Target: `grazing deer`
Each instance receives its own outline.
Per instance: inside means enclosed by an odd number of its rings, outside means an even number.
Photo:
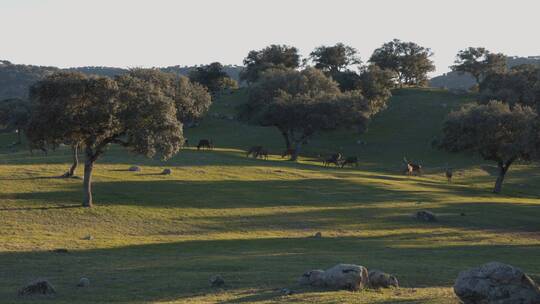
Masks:
[[[353,164],[355,167],[358,167],[359,163],[358,161],[358,157],[356,156],[352,156],[354,157],[347,157],[341,164],[341,168],[342,168],[346,165],[350,165],[352,168]]]
[[[448,165],[447,163],[446,167],[445,174],[449,183],[452,181],[453,173],[452,167],[451,169]]]
[[[333,163],[336,167],[340,165],[340,162],[342,158],[342,154],[340,153],[336,153],[327,158],[323,160],[323,164],[325,167],[328,166]]]
[[[410,176],[415,174],[420,175],[422,174],[422,167],[420,164],[416,164],[408,161],[407,160],[404,156],[404,159],[403,159],[406,166],[406,168],[405,173]]]
[[[247,157],[249,157],[251,155],[255,158],[257,158],[261,150],[263,150],[263,147],[261,146],[253,146],[247,151],[246,156]]]
[[[281,155],[281,158],[285,158],[283,157],[288,156],[292,157],[292,154],[293,156],[295,150],[293,149],[289,149],[285,150]]]
[[[256,158],[260,157],[266,160],[268,159],[268,151],[265,149],[261,149],[260,152],[259,150],[255,156]]]
[[[201,150],[202,148],[213,149],[213,144],[211,140],[205,139],[201,139],[198,144],[197,146],[197,150]]]

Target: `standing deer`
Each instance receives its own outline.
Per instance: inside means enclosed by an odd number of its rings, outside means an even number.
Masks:
[[[417,164],[410,162],[404,157],[403,159],[406,166],[405,173],[409,176],[413,175],[416,173],[417,175],[421,175],[422,173],[422,166],[419,164]]]
[[[344,166],[349,165],[352,167],[354,165],[356,167],[358,167],[359,163],[358,162],[358,157],[356,156],[352,156],[354,157],[347,157],[341,164],[341,168],[344,168]]]
[[[323,163],[325,167],[328,166],[333,163],[337,168],[340,164],[340,162],[342,158],[342,154],[340,153],[336,153],[327,158],[323,160]]]
[[[453,173],[452,167],[451,169],[448,165],[447,163],[446,167],[445,174],[449,183],[452,181]]]
[[[213,149],[213,144],[211,140],[205,139],[201,139],[198,144],[197,146],[197,150],[201,150],[202,148]]]
[[[246,156],[246,157],[253,156],[255,158],[257,158],[259,153],[263,150],[263,147],[261,146],[253,146],[247,151]]]

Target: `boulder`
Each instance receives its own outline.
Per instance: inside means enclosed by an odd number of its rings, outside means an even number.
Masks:
[[[540,290],[533,280],[518,268],[498,262],[491,262],[484,265],[461,272],[455,282],[454,287],[454,291],[463,304],[489,304],[493,303],[500,304],[511,304],[515,303],[524,304],[536,304],[540,303]]]
[[[56,292],[53,286],[46,280],[42,279],[38,279],[38,280],[33,281],[28,284],[22,288],[18,291],[19,296],[36,295],[48,295],[55,294]]]
[[[398,280],[395,276],[388,274],[378,270],[371,270],[373,271],[369,271],[369,286],[376,289],[381,288],[388,288],[392,286],[398,288],[399,286]]]
[[[299,284],[302,285],[307,285],[317,287],[322,287],[325,285],[324,278],[324,271],[322,270],[316,269],[318,270],[313,270],[305,272],[299,279]]]
[[[316,238],[322,238],[322,233],[320,232],[316,232],[318,233],[315,233],[313,237]]]
[[[415,213],[414,216],[417,220],[425,222],[437,222],[437,218],[435,214],[431,212],[426,210],[422,210]]]
[[[167,168],[163,170],[161,174],[164,175],[170,175],[172,174],[172,170],[168,168]]]
[[[323,277],[325,286],[336,289],[342,289],[354,291],[362,289],[368,285],[369,281],[367,268],[358,265],[350,264],[339,264],[326,270]]]
[[[90,280],[88,278],[84,277],[83,277],[79,280],[79,284],[78,282],[77,287],[88,287],[90,284]]]
[[[142,169],[138,166],[131,166],[128,170],[128,171],[135,172],[140,172]]]
[[[220,287],[224,285],[225,283],[224,279],[219,275],[215,275],[211,277],[209,281],[211,287]]]

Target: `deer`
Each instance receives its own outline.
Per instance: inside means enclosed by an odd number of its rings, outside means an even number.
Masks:
[[[256,158],[260,157],[266,160],[268,159],[268,151],[266,149],[262,149],[256,153],[255,156]]]
[[[205,139],[201,139],[198,144],[197,146],[197,150],[200,150],[204,148],[211,149],[209,150],[213,149],[213,144],[211,140]]]
[[[252,146],[248,151],[247,150],[246,157],[249,157],[251,155],[255,158],[257,158],[259,153],[260,153],[262,149],[263,151],[263,147],[261,146]]]
[[[422,166],[419,164],[414,163],[410,162],[404,157],[403,159],[406,166],[406,168],[405,173],[409,176],[413,175],[416,173],[417,175],[421,175],[422,173]]]
[[[333,154],[329,157],[323,160],[323,163],[325,167],[328,166],[333,163],[336,167],[340,165],[340,161],[342,158],[342,154],[340,153],[335,153],[337,154]]]
[[[447,163],[445,173],[447,179],[450,184],[451,180],[452,182],[453,172],[452,168],[449,167]]]
[[[356,156],[352,156],[354,157],[347,157],[341,164],[341,168],[344,168],[345,165],[351,165],[352,168],[353,164],[355,167],[358,167],[359,163],[358,161],[358,157]]]

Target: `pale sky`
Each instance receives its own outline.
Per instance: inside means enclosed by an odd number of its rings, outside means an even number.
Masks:
[[[60,67],[87,66],[141,67],[202,64],[218,61],[225,64],[241,64],[249,50],[262,48],[270,44],[286,44],[296,46],[304,56],[320,45],[331,45],[340,42],[356,47],[363,61],[368,59],[374,49],[394,38],[415,42],[433,50],[438,74],[448,71],[458,50],[471,46],[483,46],[493,51],[519,56],[540,55],[540,0],[365,0],[176,0],[0,0],[0,58],[16,63],[56,66]]]

